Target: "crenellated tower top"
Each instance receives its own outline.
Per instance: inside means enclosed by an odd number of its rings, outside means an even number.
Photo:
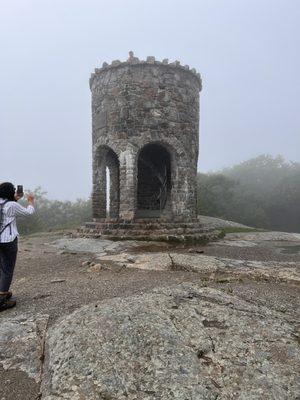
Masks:
[[[101,68],[95,68],[95,72],[91,74],[90,81],[90,87],[91,89],[95,77],[105,71],[122,67],[128,66],[132,66],[151,65],[160,66],[164,68],[168,67],[169,68],[179,69],[187,72],[195,77],[198,82],[200,92],[202,88],[202,82],[200,73],[197,72],[195,68],[190,68],[189,65],[181,65],[180,61],[176,60],[172,62],[169,62],[169,59],[163,59],[162,61],[156,60],[154,56],[148,56],[145,60],[141,60],[135,56],[133,51],[129,51],[129,58],[125,61],[113,60],[110,64],[104,61]]]

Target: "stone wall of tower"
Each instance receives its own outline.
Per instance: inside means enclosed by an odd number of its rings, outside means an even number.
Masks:
[[[172,217],[181,220],[188,220],[196,216],[196,181],[199,139],[199,93],[201,89],[201,77],[194,70],[190,70],[188,66],[181,66],[179,62],[169,63],[167,59],[161,62],[155,61],[154,57],[148,57],[146,61],[140,61],[131,54],[130,58],[125,62],[115,61],[110,65],[104,63],[103,67],[95,70],[90,79],[90,86],[92,94],[93,173],[93,217],[96,219],[105,217],[103,210],[103,192],[106,186],[104,172],[105,168],[109,163],[118,164],[119,170],[114,176],[112,192],[118,192],[118,211],[113,215],[125,220],[132,220],[136,217],[137,197],[137,167],[139,154],[145,145],[152,143],[156,143],[162,146],[169,152],[171,159],[171,203]],[[113,154],[113,156],[104,156],[104,154]]]

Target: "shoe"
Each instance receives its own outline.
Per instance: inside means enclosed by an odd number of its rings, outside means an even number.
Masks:
[[[5,298],[5,297],[1,299],[1,296],[0,298],[0,312],[14,307],[15,305],[16,307],[16,301],[14,300],[9,299]]]
[[[12,296],[12,292],[10,291],[6,291],[8,292],[2,292],[0,295],[0,299],[3,295],[4,297],[5,295],[6,299],[10,299]]]

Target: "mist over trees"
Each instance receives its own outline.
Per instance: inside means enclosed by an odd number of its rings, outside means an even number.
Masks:
[[[218,172],[206,174],[198,173],[198,214],[222,218],[231,220],[255,227],[270,230],[300,232],[300,163],[285,161],[282,156],[274,157],[265,154]],[[62,229],[75,228],[92,219],[91,204],[90,198],[86,200],[80,199],[73,202],[67,201],[49,200],[40,187],[33,191],[36,198],[36,212],[31,218],[21,219],[18,224],[21,233],[27,234],[37,232]]]
[[[274,157],[267,155],[262,155],[216,173],[208,174],[198,174],[198,213],[232,220],[251,226],[273,230],[300,232],[300,163],[286,161],[280,156]]]
[[[46,193],[39,187],[32,191],[35,197],[36,205],[35,203],[36,212],[29,218],[20,218],[18,225],[20,233],[27,234],[38,232],[57,230],[64,229],[69,229],[78,227],[85,222],[91,220],[91,201],[87,200],[79,199],[73,202],[67,201],[51,200],[47,198]]]

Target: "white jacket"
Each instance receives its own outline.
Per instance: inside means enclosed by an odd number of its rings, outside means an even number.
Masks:
[[[18,216],[27,216],[32,214],[36,211],[32,205],[28,205],[26,208],[14,201],[9,201],[5,204],[4,204],[6,200],[0,198],[0,208],[2,204],[2,219],[1,223],[0,232],[7,225],[8,225],[0,235],[0,243],[6,243],[14,241],[19,234],[17,229],[16,218]]]

